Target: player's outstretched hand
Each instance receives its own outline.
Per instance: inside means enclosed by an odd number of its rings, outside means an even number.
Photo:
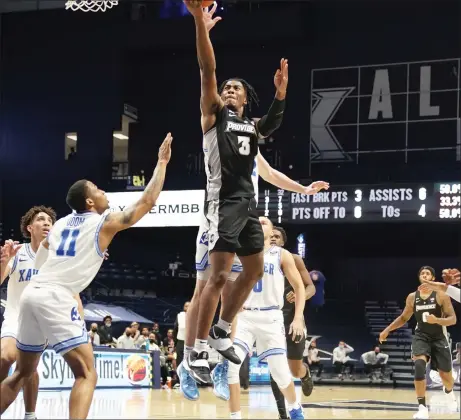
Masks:
[[[213,16],[216,11],[217,7],[217,3],[215,2],[211,8],[212,9],[206,8],[203,11],[203,19],[205,23],[207,31],[209,32],[216,24],[218,22],[222,20],[222,18],[218,16],[214,18],[213,17]]]
[[[284,99],[287,90],[288,80],[288,59],[282,58],[280,62],[280,68],[276,72],[274,76],[274,83],[277,92],[276,95],[279,99]]]
[[[441,291],[445,292],[447,289],[447,284],[439,282],[436,282],[428,280],[422,280],[422,284],[420,285],[418,289],[419,291],[424,293],[428,293],[432,291]]]
[[[161,145],[159,149],[158,157],[159,161],[159,163],[168,163],[171,157],[171,145],[173,138],[170,133],[168,133]]]
[[[387,330],[384,330],[380,333],[379,338],[379,342],[382,343],[386,341],[389,333],[388,332]]]
[[[304,335],[304,324],[303,320],[299,319],[294,319],[290,326],[289,333],[289,335],[292,335],[292,340],[297,343],[299,343],[303,337]]]
[[[189,12],[195,17],[200,17],[204,14],[202,6],[202,1],[200,0],[184,0],[184,3]]]
[[[444,269],[442,272],[442,277],[445,283],[449,285],[451,285],[460,284],[461,276],[461,272],[457,269]]]
[[[18,241],[14,241],[10,239],[6,240],[4,246],[2,247],[1,254],[1,258],[3,264],[4,260],[6,262],[15,257],[19,250],[21,249],[22,245]]]
[[[313,195],[324,189],[327,190],[329,189],[329,183],[324,181],[316,181],[305,187],[305,191],[304,194],[307,195]]]

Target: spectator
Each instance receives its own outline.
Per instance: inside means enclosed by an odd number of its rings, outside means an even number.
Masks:
[[[122,349],[133,349],[135,348],[134,344],[133,333],[130,327],[127,327],[124,334],[118,338],[117,343],[117,348]]]
[[[112,345],[115,341],[114,337],[113,336],[112,323],[112,319],[110,315],[108,315],[103,318],[103,325],[99,328],[99,332],[100,340],[101,345]]]
[[[177,356],[175,352],[175,347],[173,335],[173,329],[169,329],[167,333],[167,337],[163,340],[163,346],[164,352],[167,358],[168,363],[172,364],[171,365],[171,369],[176,371],[176,358]]]
[[[139,327],[139,323],[137,322],[132,322],[130,327],[132,331],[134,341],[136,342],[140,335]]]
[[[311,278],[315,286],[316,291],[314,295],[309,299],[309,304],[315,307],[321,307],[325,304],[325,299],[324,295],[325,293],[324,288],[324,284],[326,280],[325,276],[319,271],[314,270],[310,272]]]
[[[343,379],[343,375],[346,368],[349,367],[350,371],[350,378],[353,379],[354,372],[355,366],[353,362],[348,355],[350,353],[354,351],[354,349],[343,341],[340,341],[338,346],[333,351],[333,363],[335,371],[339,379]]]
[[[317,375],[316,373],[317,378],[320,378],[323,370],[323,365],[318,355],[318,351],[317,347],[316,340],[313,340],[310,344],[308,352],[308,356],[307,358],[311,373],[313,369],[313,368],[317,368]]]
[[[99,333],[98,335],[98,327],[97,323],[92,323],[91,326],[89,333],[90,341],[93,346],[99,346],[101,345]]]
[[[372,379],[373,371],[375,369],[380,369],[381,372],[380,377],[381,380],[384,379],[385,369],[387,363],[389,358],[388,354],[381,353],[379,345],[377,346],[371,351],[363,353],[361,357],[363,361],[365,369],[365,373]]]
[[[155,322],[153,325],[152,331],[155,333],[157,340],[157,344],[158,342],[159,346],[162,341],[162,336],[159,330],[159,324]]]
[[[141,348],[144,344],[149,338],[149,331],[147,327],[143,327],[141,332],[138,337],[134,339],[135,343],[134,343],[136,348]]]
[[[141,349],[147,351],[160,351],[160,349],[158,345],[156,343],[156,338],[154,333],[150,333],[148,336],[148,339],[141,345]]]
[[[184,354],[184,342],[185,338],[186,318],[186,314],[190,303],[188,300],[184,305],[182,312],[178,313],[175,323],[174,328],[174,336],[176,340],[177,364],[178,366],[182,362]]]

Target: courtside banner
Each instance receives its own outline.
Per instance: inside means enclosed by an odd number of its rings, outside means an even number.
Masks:
[[[205,190],[180,190],[178,191],[163,191],[161,192],[156,204],[134,227],[163,227],[186,226],[199,226],[204,206]],[[110,205],[111,211],[122,211],[139,199],[143,193],[142,191],[133,191],[131,192],[124,192],[106,193]]]
[[[117,388],[140,387],[151,387],[152,383],[152,359],[149,353],[107,351],[94,351],[95,366],[98,377],[96,388],[105,387]],[[46,349],[41,356],[37,371],[39,375],[39,389],[48,389],[71,388],[74,383],[74,377],[69,367],[62,357],[50,349]],[[13,365],[9,373],[10,374],[14,371],[15,365]]]

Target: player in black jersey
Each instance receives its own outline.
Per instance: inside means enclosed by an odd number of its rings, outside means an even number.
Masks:
[[[226,81],[219,92],[215,73],[216,63],[208,31],[218,22],[219,18],[207,19],[200,0],[188,0],[184,3],[195,19],[197,53],[201,77],[201,124],[204,135],[203,146],[207,179],[205,213],[209,226],[209,261],[212,272],[200,299],[197,334],[194,351],[190,353],[188,360],[193,378],[201,382],[208,382],[210,377],[207,359],[207,342],[225,357],[235,363],[241,363],[235,352],[230,338],[231,324],[255,284],[263,275],[263,253],[264,243],[263,234],[256,210],[255,192],[251,176],[258,151],[258,138],[269,136],[280,126],[283,116],[288,78],[288,60],[282,59],[274,78],[276,95],[267,115],[258,120],[249,118],[246,112],[257,99],[255,92],[248,83],[241,79],[231,79]],[[236,252],[240,258],[243,268],[223,306],[218,324],[210,329],[218,304],[221,292],[227,280]],[[210,14],[216,9],[215,5]]]
[[[408,295],[405,308],[400,316],[381,332],[379,339],[381,343],[385,341],[389,333],[405,325],[414,313],[417,323],[412,342],[412,357],[415,363],[415,378],[414,382],[419,406],[418,412],[414,415],[414,419],[429,419],[429,412],[425,401],[426,387],[426,365],[430,360],[432,370],[438,370],[444,386],[444,390],[447,395],[448,403],[452,408],[456,407],[456,397],[453,391],[454,381],[452,374],[452,361],[450,348],[446,333],[446,327],[456,324],[456,316],[449,296],[442,292],[423,292],[419,290]],[[428,266],[423,266],[419,271],[419,279],[422,284],[425,280],[435,281],[435,272],[433,268]]]
[[[304,395],[309,396],[313,390],[313,384],[309,368],[303,361],[303,355],[305,348],[306,339],[305,335],[301,337],[295,337],[295,339],[288,333],[290,329],[290,325],[293,321],[295,308],[295,294],[289,282],[285,278],[285,287],[283,311],[287,345],[287,357],[291,372],[294,377],[301,379],[302,388]],[[297,268],[301,276],[306,289],[306,301],[314,295],[316,290],[308,271],[302,258],[296,254],[292,254]],[[271,375],[271,385],[272,389],[279,413],[280,418],[285,419],[289,419],[286,408],[284,397]],[[281,227],[274,227],[271,238],[271,244],[281,247],[285,246],[288,240],[285,230]]]

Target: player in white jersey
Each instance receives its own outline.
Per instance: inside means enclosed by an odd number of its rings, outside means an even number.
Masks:
[[[1,249],[0,266],[0,285],[8,277],[7,292],[7,298],[1,332],[0,373],[0,383],[8,376],[9,370],[17,358],[16,339],[18,327],[19,307],[19,300],[25,288],[29,283],[35,271],[34,266],[35,255],[41,242],[48,234],[56,219],[56,214],[52,208],[41,206],[33,206],[21,219],[20,225],[23,238],[30,239],[29,243],[20,244],[9,239]],[[36,370],[28,382],[24,384],[25,419],[35,419],[35,410],[38,392],[39,380]]]
[[[188,355],[193,348],[196,337],[200,296],[211,274],[211,270],[208,258],[208,221],[203,214],[196,241],[196,259],[197,281],[193,296],[187,314],[184,358],[185,362],[177,368],[180,379],[180,388],[183,394],[187,399],[194,400],[198,399],[199,393],[195,380],[191,377],[187,363]],[[304,186],[291,179],[279,171],[271,167],[259,152],[253,167],[252,179],[256,201],[258,197],[258,186],[259,176],[267,182],[282,189],[308,195],[314,194],[322,189],[329,189],[329,184],[322,181],[315,182],[308,186]],[[213,380],[215,395],[227,401],[229,393],[227,385],[227,364],[219,364],[213,373]],[[236,256],[228,280],[234,281],[242,271],[242,265]],[[228,294],[229,286],[225,285],[222,295],[222,299]],[[210,375],[208,364],[202,360],[204,370],[208,369],[208,375]]]
[[[302,408],[297,398],[294,384],[286,355],[286,339],[282,309],[284,302],[285,276],[294,289],[295,296],[295,315],[289,331],[293,339],[300,340],[304,335],[304,325],[305,287],[294,260],[292,254],[282,248],[270,245],[273,227],[272,222],[264,217],[260,217],[265,239],[264,258],[264,275],[256,284],[243,305],[243,310],[237,315],[237,325],[234,342],[236,352],[242,361],[249,353],[251,356],[255,342],[259,361],[267,360],[270,372],[287,401],[287,407],[291,419],[299,419],[304,418]],[[229,405],[232,418],[241,418],[240,403],[240,381],[239,377],[240,365],[230,363],[228,373],[228,380],[230,391],[230,398]]]
[[[92,347],[89,342],[84,322],[77,309],[77,302],[73,297],[85,289],[91,282],[97,273],[104,259],[104,253],[112,240],[117,233],[132,226],[152,209],[163,187],[167,164],[171,156],[171,144],[172,138],[169,133],[161,145],[158,155],[158,161],[153,176],[139,200],[121,212],[110,212],[108,200],[104,192],[87,180],[77,181],[69,190],[66,201],[73,213],[57,221],[46,239],[41,243],[35,259],[35,268],[40,270],[31,280],[20,299],[19,325],[17,336],[18,357],[16,371],[1,384],[0,397],[0,415],[4,412],[17,396],[23,382],[28,380],[35,370],[40,360],[40,354],[46,346],[46,340],[64,358],[75,376],[75,380],[69,400],[69,416],[73,419],[85,419],[88,414],[97,380]]]

